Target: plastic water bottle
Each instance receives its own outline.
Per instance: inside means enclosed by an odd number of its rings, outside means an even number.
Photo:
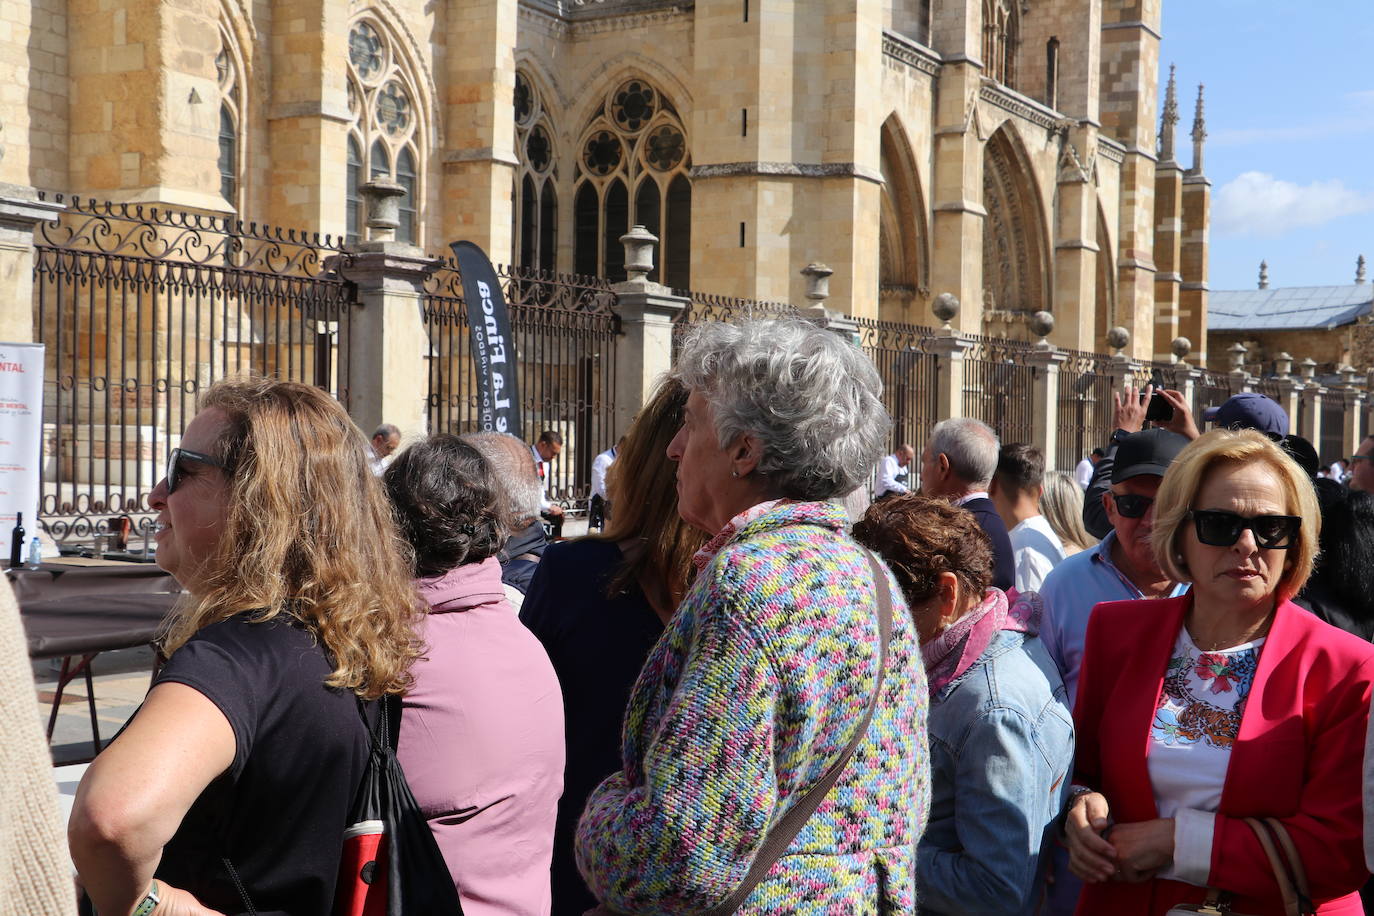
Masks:
[[[32,570],[38,570],[42,562],[42,548],[40,538],[35,535],[31,540],[29,545],[27,557],[27,567]]]

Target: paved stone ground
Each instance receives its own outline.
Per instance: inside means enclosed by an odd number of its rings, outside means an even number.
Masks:
[[[107,744],[135,711],[148,690],[154,655],[149,647],[103,653],[93,661],[92,668],[95,687],[97,719],[102,744]],[[54,763],[59,765],[88,760],[94,755],[89,708],[86,701],[87,691],[84,678],[77,677],[65,688],[51,743]],[[60,668],[60,660],[32,662],[38,692],[41,721],[46,726]],[[585,518],[574,518],[565,523],[565,537],[575,537],[587,533]]]

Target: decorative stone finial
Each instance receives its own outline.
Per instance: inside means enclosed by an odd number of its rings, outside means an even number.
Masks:
[[[960,306],[958,298],[951,293],[945,292],[937,296],[932,304],[932,311],[938,320],[943,322],[943,329],[950,329],[950,323],[959,312]]]
[[[1366,283],[1366,260],[1364,255],[1360,254],[1357,258],[1357,266],[1355,278],[1355,283],[1359,285]]]
[[[1311,383],[1315,381],[1315,372],[1317,365],[1316,361],[1309,356],[1300,363],[1301,371],[1301,376],[1305,382]]]
[[[1269,288],[1269,281],[1267,261],[1262,260],[1259,269],[1259,275],[1258,288],[1262,290]]]
[[[642,225],[636,225],[618,239],[624,247],[624,260],[628,282],[645,282],[648,274],[653,268],[653,250],[659,239],[650,232]]]
[[[1342,386],[1347,389],[1353,389],[1355,377],[1357,373],[1353,366],[1347,364],[1340,367],[1338,371],[1342,379]]]
[[[1231,366],[1233,372],[1244,372],[1246,357],[1249,349],[1242,343],[1238,341],[1227,349],[1230,354]]]
[[[379,177],[360,185],[359,190],[368,217],[366,223],[368,241],[395,241],[395,233],[400,224],[399,219],[399,203],[406,190],[403,186],[386,178]]]
[[[1291,374],[1294,360],[1290,354],[1285,351],[1279,353],[1275,359],[1275,366],[1276,374],[1279,378],[1286,379],[1291,378]]]
[[[1159,157],[1161,164],[1175,161],[1175,144],[1176,126],[1180,120],[1177,98],[1175,71],[1175,65],[1171,64],[1161,120],[1160,141],[1160,153]]]
[[[1118,326],[1110,329],[1106,336],[1106,340],[1109,346],[1117,351],[1115,355],[1119,357],[1123,355],[1122,351],[1129,345],[1131,337],[1129,331],[1124,327]]]
[[[1189,338],[1181,336],[1174,338],[1171,344],[1171,351],[1176,358],[1181,362],[1185,361],[1187,355],[1191,352],[1192,344]]]
[[[1203,171],[1203,150],[1204,142],[1208,135],[1205,128],[1204,105],[1204,86],[1199,83],[1194,121],[1191,135],[1193,143],[1193,164],[1189,172],[1194,175],[1201,175]]]
[[[1042,349],[1051,347],[1047,339],[1049,335],[1053,331],[1055,324],[1054,316],[1050,312],[1041,310],[1032,314],[1030,321],[1030,328],[1033,334],[1040,338],[1036,345]]]
[[[834,271],[826,265],[818,262],[811,262],[799,272],[806,277],[807,286],[806,297],[811,300],[818,303],[822,302],[829,297],[829,280]]]

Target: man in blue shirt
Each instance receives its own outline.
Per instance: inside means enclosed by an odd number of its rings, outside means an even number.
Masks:
[[[1183,436],[1165,429],[1151,429],[1119,437],[1110,487],[1101,500],[1113,528],[1098,546],[1065,559],[1045,578],[1039,593],[1045,604],[1041,638],[1061,673],[1072,705],[1076,698],[1076,689],[1088,619],[1095,604],[1107,601],[1174,596],[1187,588],[1171,581],[1155,562],[1149,538],[1154,520],[1154,499],[1168,465],[1190,440]]]

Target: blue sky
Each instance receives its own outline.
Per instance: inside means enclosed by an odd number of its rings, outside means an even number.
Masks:
[[[1364,253],[1374,267],[1374,6],[1369,0],[1163,0],[1161,100],[1170,62],[1177,65],[1180,101],[1178,157],[1185,167],[1191,164],[1190,132],[1198,82],[1205,84],[1206,145],[1203,166],[1213,185],[1210,284],[1212,289],[1254,288],[1260,259],[1268,260],[1271,286],[1321,286],[1353,283],[1356,256]]]

